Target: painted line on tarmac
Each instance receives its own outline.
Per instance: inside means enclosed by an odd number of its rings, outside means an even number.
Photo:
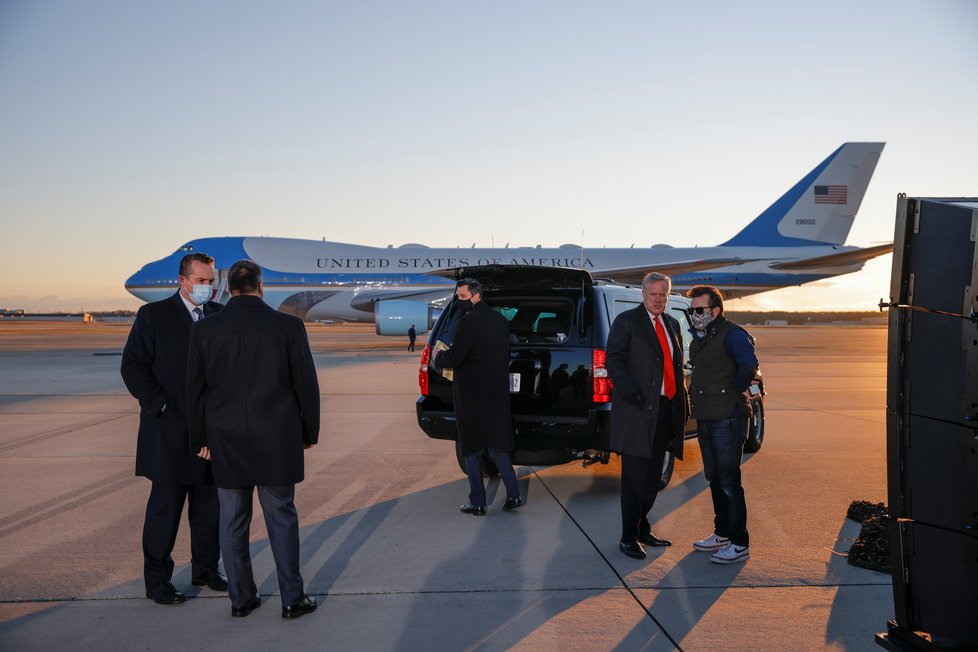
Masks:
[[[557,497],[538,473],[536,468],[531,466],[532,471],[534,475],[592,546],[599,556],[603,559],[610,569],[619,580],[624,588],[672,644],[681,652],[682,648],[678,643],[639,598],[623,577],[581,525]]]
[[[0,538],[24,528],[87,504],[94,500],[116,492],[140,480],[141,479],[128,470],[109,477],[101,479],[87,486],[70,492],[67,497],[63,495],[24,509],[14,513],[0,520]]]
[[[0,454],[35,443],[57,437],[77,431],[107,423],[131,416],[130,412],[125,413],[106,418],[99,418],[81,422],[72,425],[36,435],[32,435],[11,441],[0,446]]]

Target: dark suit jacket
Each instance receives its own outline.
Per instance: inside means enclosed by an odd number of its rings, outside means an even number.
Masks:
[[[193,320],[178,292],[169,298],[144,305],[139,309],[123,352],[121,374],[130,393],[138,400],[141,409],[136,454],[136,474],[166,484],[193,484],[204,482],[208,465],[190,451],[187,439],[187,415],[184,404],[187,350]],[[221,303],[209,302],[203,306],[205,316],[210,316],[222,308]],[[159,414],[165,403],[165,413]]]
[[[612,324],[606,350],[606,364],[612,383],[611,448],[617,452],[651,458],[653,437],[668,437],[668,450],[681,460],[683,456],[684,430],[688,414],[688,404],[683,372],[683,350],[677,321],[664,313],[664,320],[673,348],[672,358],[676,383],[676,393],[672,401],[672,421],[669,433],[656,433],[656,426],[663,375],[663,353],[651,320],[643,304],[619,315]],[[629,403],[623,397],[636,388],[643,398],[643,403],[640,407]]]
[[[223,311],[196,324],[192,332],[187,363],[187,401],[190,417],[190,448],[196,452],[206,444],[211,450],[215,483],[222,488],[294,485],[304,479],[304,445],[318,443],[320,420],[320,399],[317,375],[303,322],[296,317],[276,311],[255,296],[232,296]]]
[[[434,366],[438,369],[453,368],[453,400],[462,455],[471,455],[487,448],[510,452],[514,446],[509,389],[509,375],[510,347],[509,328],[505,318],[481,301],[459,319],[451,347],[436,356]]]

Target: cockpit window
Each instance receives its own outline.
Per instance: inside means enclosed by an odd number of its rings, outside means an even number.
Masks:
[[[194,247],[191,245],[186,245],[182,247],[179,249],[182,251],[193,251]]]

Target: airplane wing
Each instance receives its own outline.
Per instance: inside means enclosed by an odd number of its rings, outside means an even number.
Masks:
[[[596,269],[591,271],[592,277],[611,279],[620,283],[639,284],[647,273],[658,272],[671,276],[703,270],[744,264],[764,259],[726,258],[713,258],[696,260],[678,261],[629,267]]]
[[[412,300],[429,303],[450,297],[454,292],[454,286],[443,286],[436,289],[398,291],[394,289],[372,290],[357,293],[350,303],[353,308],[369,312],[373,312],[378,301],[397,300]]]
[[[861,262],[892,252],[894,243],[888,243],[871,247],[850,250],[818,257],[770,264],[770,268],[783,270],[801,270],[850,265]]]

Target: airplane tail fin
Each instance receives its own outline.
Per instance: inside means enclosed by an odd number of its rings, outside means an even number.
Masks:
[[[719,246],[804,246],[829,244],[838,245],[844,244],[856,215],[885,143],[846,143],[841,146],[730,240]]]

